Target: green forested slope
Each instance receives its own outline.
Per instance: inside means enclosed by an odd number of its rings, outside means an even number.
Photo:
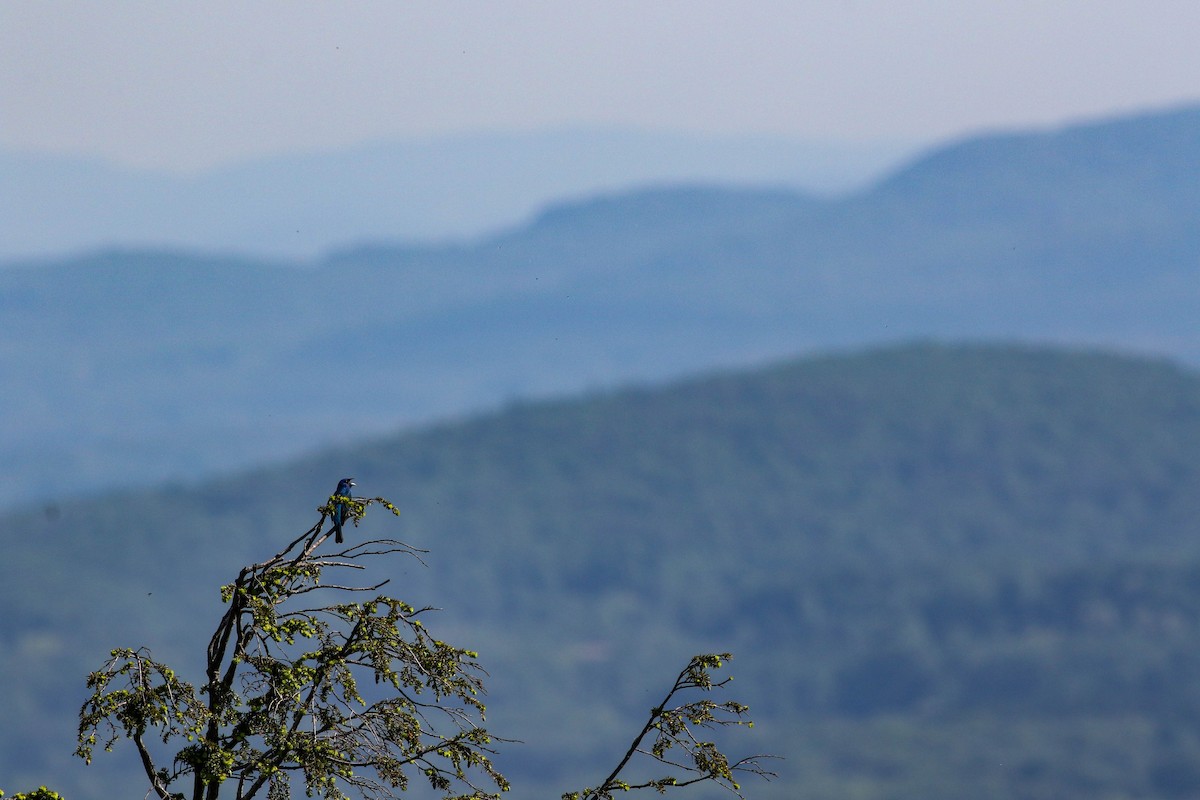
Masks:
[[[119,752],[85,773],[65,759],[84,672],[111,646],[142,642],[171,657],[201,645],[219,581],[307,523],[342,473],[400,505],[400,536],[429,551],[429,567],[401,566],[393,573],[395,595],[440,606],[445,638],[478,647],[493,676],[490,723],[498,732],[525,740],[501,761],[532,797],[586,782],[629,733],[676,662],[701,649],[733,649],[736,694],[756,711],[755,747],[784,754],[779,783],[751,789],[754,797],[872,798],[1114,798],[1191,796],[1200,783],[1200,376],[1167,364],[1101,354],[1020,347],[919,345],[786,363],[752,372],[558,402],[521,404],[492,415],[350,446],[305,461],[198,486],[112,496],[45,509],[5,520],[3,692],[0,773],[68,787],[76,798],[101,797],[133,755]],[[397,531],[389,520],[372,519],[355,536]]]

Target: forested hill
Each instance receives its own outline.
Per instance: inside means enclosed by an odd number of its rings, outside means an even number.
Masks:
[[[495,414],[350,446],[297,462],[216,481],[63,504],[5,519],[0,667],[0,774],[19,784],[55,783],[80,800],[141,792],[116,772],[136,766],[133,752],[120,749],[86,771],[67,759],[84,675],[112,646],[145,643],[170,661],[204,645],[220,582],[308,525],[340,476],[354,474],[364,494],[388,496],[403,509],[400,521],[373,515],[353,536],[395,534],[429,550],[429,567],[397,566],[393,593],[446,609],[430,624],[451,642],[477,646],[491,673],[490,725],[527,743],[507,749],[501,764],[531,798],[585,783],[617,752],[663,680],[692,651],[733,649],[736,696],[750,703],[760,724],[746,747],[784,754],[779,783],[750,789],[763,798],[1158,798],[1190,796],[1200,790],[1200,536],[1200,376],[1170,364],[1097,353],[1021,347],[925,344],[800,360],[763,369],[562,401],[518,404]]]
[[[0,269],[0,505],[142,482],[147,474],[191,479],[308,451],[322,444],[488,409],[514,397],[543,397],[638,381],[656,381],[831,348],[893,343],[920,337],[1021,339],[1152,352],[1199,364],[1200,252],[1200,108],[1188,109],[1044,131],[978,137],[934,150],[875,186],[841,198],[814,198],[776,189],[682,186],[649,189],[559,204],[521,226],[480,240],[422,249],[383,242],[350,244],[313,264],[268,263],[221,254],[117,250]]]

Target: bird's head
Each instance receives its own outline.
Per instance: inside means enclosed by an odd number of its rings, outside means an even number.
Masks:
[[[356,486],[356,484],[353,478],[343,478],[339,483],[336,492],[336,494],[345,496],[349,494],[349,489]]]

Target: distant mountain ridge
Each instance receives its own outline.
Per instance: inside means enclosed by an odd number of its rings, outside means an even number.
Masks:
[[[558,204],[527,223],[472,242],[422,247],[370,244],[341,250],[313,265],[165,251],[112,251],[0,269],[0,379],[9,390],[0,399],[1,503],[161,479],[192,478],[418,422],[451,418],[510,400],[669,378],[706,369],[758,363],[792,354],[910,339],[1009,339],[1095,345],[1199,362],[1200,183],[1200,111],[1192,109],[1033,134],[986,137],[931,153],[869,191],[823,199],[778,189],[678,186]]]
[[[369,144],[334,152],[264,158],[188,176],[132,170],[80,159],[0,153],[0,263],[31,257],[54,257],[116,246],[230,252],[262,258],[316,259],[325,251],[364,240],[429,241],[472,239],[521,222],[543,205],[563,197],[685,181],[781,185],[831,193],[859,187],[916,149],[912,143],[829,143],[763,136],[726,137],[632,131],[579,129],[536,133],[480,134]]]

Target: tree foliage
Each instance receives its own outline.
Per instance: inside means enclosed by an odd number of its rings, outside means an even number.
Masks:
[[[162,800],[190,796],[194,800],[214,800],[228,784],[237,800],[261,797],[278,800],[290,797],[292,777],[302,778],[306,794],[341,800],[351,787],[367,798],[386,798],[419,775],[448,797],[491,798],[490,789],[508,789],[507,781],[491,764],[493,737],[479,724],[484,718],[482,670],[474,653],[434,638],[421,619],[430,611],[378,592],[388,581],[367,584],[343,582],[342,576],[365,570],[364,559],[394,555],[420,556],[415,549],[394,539],[378,539],[321,554],[330,507],[324,506],[319,522],[269,560],[242,568],[235,581],[220,590],[227,607],[207,648],[205,679],[199,691],[143,648],[113,649],[109,662],[88,677],[92,694],[81,709],[78,754],[89,762],[95,745],[110,749],[119,737],[134,743],[153,791]],[[351,500],[351,516],[357,524],[372,503],[396,511],[385,499]],[[363,680],[389,688],[386,693],[362,691]],[[188,795],[176,788],[191,782]]]
[[[11,800],[63,800],[62,796],[44,786],[42,786],[37,789],[30,792],[20,792],[12,796]],[[0,797],[5,797],[3,790],[0,790]]]
[[[386,499],[332,497],[316,524],[268,560],[247,566],[220,593],[226,607],[206,650],[204,681],[198,689],[144,648],[118,648],[86,681],[91,694],[80,710],[77,754],[90,764],[95,747],[111,750],[120,738],[133,742],[153,794],[162,800],[216,800],[227,787],[236,800],[290,798],[293,780],[302,781],[307,796],[346,800],[352,790],[367,800],[392,797],[419,778],[450,800],[483,800],[510,786],[492,762],[497,738],[484,729],[484,672],[475,652],[448,644],[432,635],[423,622],[431,607],[416,607],[379,591],[388,583],[349,580],[367,568],[366,560],[392,556],[421,557],[422,552],[393,538],[375,539],[332,551],[319,551],[330,538],[325,526],[336,500],[346,502],[356,527],[373,503],[398,514]],[[714,743],[696,739],[694,730],[747,723],[745,705],[701,700],[668,709],[668,704],[679,692],[720,688],[709,673],[730,656],[696,656],[683,671],[615,770],[597,788],[563,795],[574,800],[607,800],[614,789],[664,788],[711,780],[739,794],[735,773],[748,771],[767,776],[755,757],[731,763]],[[619,776],[637,753],[683,770],[681,775],[630,783]],[[685,753],[689,763],[673,762],[670,750]],[[648,751],[641,744],[653,732],[655,738]]]
[[[650,788],[662,794],[668,787],[680,787],[709,780],[741,797],[740,786],[736,779],[740,774],[754,774],[766,778],[775,777],[760,764],[768,755],[749,756],[732,763],[714,742],[697,739],[696,731],[734,725],[754,725],[747,717],[748,707],[735,701],[720,703],[705,698],[670,707],[677,695],[693,690],[706,692],[725,686],[732,678],[714,681],[711,671],[722,667],[724,661],[732,658],[731,653],[696,655],[680,673],[661,703],[651,710],[648,720],[615,768],[598,786],[562,794],[562,800],[612,800],[613,792]],[[672,768],[672,773],[661,777],[632,782],[621,777],[637,756]]]

